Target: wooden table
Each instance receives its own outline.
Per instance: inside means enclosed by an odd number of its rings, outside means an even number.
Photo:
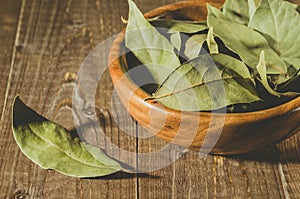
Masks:
[[[78,179],[66,176],[51,170],[43,170],[22,154],[13,137],[11,127],[11,111],[13,98],[19,93],[25,102],[39,113],[69,129],[73,129],[73,121],[71,112],[72,100],[72,93],[74,82],[70,75],[76,73],[83,60],[96,45],[105,39],[119,32],[124,25],[120,21],[121,16],[127,16],[127,1],[123,0],[46,0],[42,1],[38,0],[25,1],[17,0],[0,0],[0,64],[1,70],[0,77],[0,114],[1,120],[0,127],[0,198],[133,198],[283,198],[300,198],[300,133],[281,143],[252,153],[232,157],[210,156],[200,159],[196,152],[188,152],[175,162],[164,168],[151,172],[147,175],[128,175],[121,173],[102,178],[90,179]],[[109,114],[104,115],[106,128],[112,139],[120,146],[136,152],[146,152],[165,144],[161,139],[153,138],[137,142],[129,137],[119,135],[117,125],[109,120]],[[170,3],[176,0],[136,0],[137,4],[144,12],[159,6]],[[104,97],[112,90],[112,84],[107,74],[100,89]],[[145,131],[136,125],[127,127],[140,132]]]

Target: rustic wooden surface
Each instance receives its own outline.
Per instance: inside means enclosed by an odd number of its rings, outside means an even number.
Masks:
[[[0,78],[0,173],[0,198],[129,198],[300,198],[300,152],[299,148],[300,138],[300,133],[281,143],[255,152],[242,155],[229,157],[215,156],[208,156],[200,160],[196,152],[188,152],[172,164],[157,171],[150,172],[149,175],[127,175],[120,173],[103,178],[89,179],[78,179],[66,176],[51,170],[43,170],[22,154],[13,139],[11,128],[11,112],[12,102],[16,94],[20,94],[25,102],[39,113],[69,129],[73,129],[73,121],[71,111],[71,101],[74,82],[69,75],[77,72],[80,64],[87,55],[98,43],[120,31],[123,25],[119,17],[127,15],[127,0],[47,0],[43,1],[37,0],[26,1],[16,0],[0,0],[0,65],[1,69]],[[137,152],[147,152],[165,144],[162,140],[154,138],[142,140],[138,142],[128,136],[119,133],[118,126],[114,122],[105,122],[107,131],[113,141],[126,150]],[[137,4],[144,12],[159,6],[174,2],[176,0],[137,0]],[[110,79],[107,74],[99,90],[105,94],[113,90]],[[143,129],[137,126],[128,125],[127,128],[140,133],[145,133]],[[103,113],[104,117],[109,121],[110,114]],[[132,118],[127,118],[122,122],[128,122]]]

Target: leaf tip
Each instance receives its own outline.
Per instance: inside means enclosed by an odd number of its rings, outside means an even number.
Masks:
[[[209,13],[213,12],[215,9],[218,9],[208,3],[206,3],[206,5],[208,12]]]
[[[134,1],[132,0],[128,0],[129,10],[131,10],[136,7],[136,5]]]
[[[30,108],[21,100],[20,95],[17,95],[14,100],[12,108],[12,122],[13,128],[17,128],[20,126],[25,125],[29,123],[35,123],[42,122],[46,120],[43,116],[40,115]]]

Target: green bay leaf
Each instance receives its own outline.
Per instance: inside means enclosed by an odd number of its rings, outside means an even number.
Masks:
[[[208,111],[223,108],[229,105],[243,103],[248,103],[260,100],[255,90],[254,81],[246,65],[242,62],[229,56],[222,54],[204,54],[178,67],[163,83],[158,89],[153,98],[157,101],[172,109],[188,111]]]
[[[225,44],[228,48],[238,54],[245,63],[255,70],[258,63],[261,51],[265,51],[265,56],[268,74],[286,74],[287,70],[287,67],[285,63],[273,50],[268,44],[265,38],[257,32],[246,26],[237,22],[231,21],[218,9],[208,5],[208,26],[214,28],[214,32]]]
[[[13,108],[13,133],[16,141],[22,152],[30,159],[44,169],[53,169],[68,176],[79,177],[95,177],[107,175],[114,173],[122,169],[119,163],[109,157],[100,149],[85,143],[76,138],[72,138],[69,132],[62,127],[44,118],[25,105],[20,99],[19,97],[16,97]]]
[[[289,4],[280,0],[263,0],[260,5],[257,9],[252,19],[248,26],[260,32],[267,40],[270,46],[282,59],[293,66],[297,71],[300,67],[300,15],[290,3]]]
[[[157,29],[148,22],[132,0],[128,0],[129,6],[129,17],[127,26],[126,30],[125,43],[126,47],[143,63],[150,72],[157,83],[160,84],[174,69],[180,65],[180,61],[178,57],[174,51],[174,47],[167,38],[160,34]]]

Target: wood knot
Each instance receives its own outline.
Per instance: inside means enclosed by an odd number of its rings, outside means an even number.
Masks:
[[[17,190],[12,197],[9,198],[14,199],[25,199],[29,198],[29,193],[24,190]]]
[[[77,78],[77,73],[73,72],[66,72],[63,79],[64,83],[67,83],[76,82]]]

